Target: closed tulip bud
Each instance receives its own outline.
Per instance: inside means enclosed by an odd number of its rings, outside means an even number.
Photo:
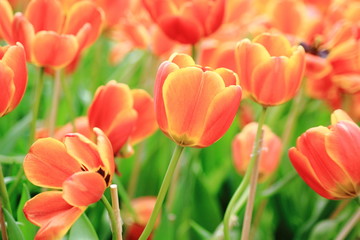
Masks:
[[[223,68],[214,70],[196,65],[190,56],[183,54],[173,54],[169,60],[162,63],[158,70],[156,78],[154,99],[156,116],[160,128],[166,135],[179,145],[193,147],[207,147],[222,137],[232,123],[240,103],[242,93],[241,88],[238,84],[238,78],[236,74],[230,70]]]
[[[235,55],[240,84],[250,95],[255,101],[265,106],[279,105],[289,100],[295,96],[300,86],[303,75],[305,64],[305,53],[303,47],[300,46],[292,47],[287,39],[282,35],[265,33],[255,37],[252,42],[246,38],[239,42],[235,50]]]
[[[277,168],[279,164],[280,157],[282,145],[280,138],[273,133],[269,127],[265,126],[263,128],[263,138],[261,147],[259,169],[259,181],[265,181]],[[253,148],[258,125],[257,123],[253,122],[245,126],[241,132],[236,135],[232,143],[232,148],[233,158],[236,169],[240,174],[244,175],[248,167],[250,160]]]
[[[18,105],[22,98],[24,94],[26,87],[28,78],[26,64],[26,59],[24,49],[22,45],[19,42],[18,44],[11,46],[0,47],[0,117],[1,117],[12,111]]]
[[[360,196],[360,163],[359,159],[360,151],[360,129],[350,118],[345,112],[338,110],[332,114],[332,125],[326,128],[321,126],[312,128],[308,130],[297,139],[296,147],[289,149],[289,156],[292,163],[298,173],[311,188],[320,195],[328,199],[341,199],[354,198]]]

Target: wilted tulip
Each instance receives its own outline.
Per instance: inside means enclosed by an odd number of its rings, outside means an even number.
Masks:
[[[302,79],[305,65],[305,54],[304,50],[301,46],[291,47],[290,43],[283,35],[264,33],[254,38],[252,42],[247,39],[240,41],[236,47],[235,54],[237,69],[239,75],[240,83],[244,90],[248,92],[255,101],[265,106],[269,106],[281,104],[289,100],[294,97],[298,90]]]
[[[224,135],[231,124],[239,107],[242,93],[241,88],[238,84],[238,78],[236,74],[230,70],[224,68],[220,68],[213,70],[209,68],[196,65],[190,56],[183,54],[173,54],[169,60],[162,63],[158,70],[156,78],[154,100],[155,98],[155,110],[158,123],[162,131],[175,142],[179,145],[183,146],[198,147],[206,147],[212,144]]]
[[[0,117],[1,117],[12,111],[18,105],[22,98],[24,94],[26,87],[28,79],[26,64],[26,59],[24,49],[21,44],[17,43],[17,44],[12,46],[10,45],[2,47],[0,45]]]
[[[130,90],[126,84],[121,83],[117,83],[113,80],[108,83],[104,86],[99,87],[91,104],[88,111],[89,124],[91,128],[97,127],[103,130],[108,137],[113,147],[114,154],[118,153],[126,143],[132,145],[137,143],[152,134],[157,128],[152,98],[146,91],[139,89]]]
[[[279,163],[282,145],[280,138],[273,133],[267,126],[263,126],[263,138],[261,146],[259,164],[259,181],[264,181],[276,170]],[[241,132],[236,135],[232,143],[232,148],[233,158],[236,169],[239,173],[243,175],[246,171],[248,167],[253,149],[255,137],[257,132],[258,124],[253,122],[245,126]]]
[[[289,156],[292,163],[296,170],[303,179],[315,192],[324,197],[330,199],[341,199],[354,198],[360,196],[360,163],[359,159],[360,149],[360,128],[341,110],[337,110],[331,115],[332,125],[326,128],[321,126],[312,128],[308,130],[297,139],[296,147],[289,149]]]

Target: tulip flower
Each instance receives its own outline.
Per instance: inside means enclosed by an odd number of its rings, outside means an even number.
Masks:
[[[261,150],[259,158],[259,181],[261,182],[266,180],[277,168],[279,164],[280,157],[282,145],[280,138],[273,133],[269,127],[263,125],[263,137]],[[233,158],[236,169],[240,174],[244,175],[248,167],[253,149],[255,137],[257,132],[258,124],[253,122],[245,126],[241,132],[236,135],[232,143],[232,148]]]
[[[304,181],[318,194],[328,199],[343,199],[354,198],[360,196],[360,164],[359,160],[360,138],[360,129],[350,118],[346,113],[341,110],[337,110],[332,115],[332,124],[328,128],[321,126],[312,128],[308,130],[297,139],[296,147],[292,147],[289,151],[289,156],[292,163],[296,170]]]
[[[23,46],[19,43],[12,46],[10,45],[2,47],[0,45],[0,118],[13,110],[14,110],[21,100],[24,94],[28,80],[25,54]]]
[[[154,99],[156,116],[160,129],[177,144],[182,146],[199,147],[206,147],[212,144],[220,138],[227,130],[231,124],[239,107],[242,93],[241,88],[238,84],[238,78],[236,74],[230,70],[224,68],[220,68],[213,70],[209,68],[196,65],[190,56],[183,54],[173,54],[169,60],[162,63],[158,70],[156,78]]]
[[[144,5],[153,19],[169,38],[184,44],[196,44],[200,39],[208,36],[217,30],[221,25],[223,21],[225,9],[225,0],[213,0],[209,1],[205,0],[196,0],[192,1],[182,0],[178,1],[172,0],[167,1],[159,0],[143,0]]]
[[[128,229],[126,239],[129,240],[138,240],[149,219],[154,208],[156,200],[156,197],[150,196],[143,196],[145,197],[140,197],[132,200],[131,203],[132,206],[135,211],[137,217],[137,221],[133,222],[132,221],[128,227]],[[154,227],[155,228],[159,225],[160,219],[158,216],[156,223]],[[152,239],[152,235],[151,234],[148,238],[148,239]]]
[[[264,33],[254,38],[252,42],[247,39],[240,41],[237,46],[235,51],[235,55],[240,84],[250,95],[255,101],[265,106],[271,106],[281,104],[289,100],[294,97],[298,90],[302,79],[305,65],[305,53],[303,47],[299,46],[295,47],[291,47],[290,43],[283,35]]]
[[[80,134],[76,133],[66,135],[63,143],[53,138],[43,138],[36,141],[31,147],[29,152],[26,156],[24,162],[24,168],[25,174],[31,183],[41,187],[55,189],[41,193],[26,202],[23,211],[28,220],[40,228],[34,239],[61,239],[66,233],[74,222],[77,220],[90,204],[97,202],[102,196],[106,188],[110,185],[115,167],[112,149],[111,145],[105,134],[99,129],[95,128],[94,130],[97,136],[97,144],[95,144],[85,137]]]
[[[103,130],[108,137],[113,147],[114,154],[118,153],[126,143],[133,145],[139,142],[153,133],[157,129],[157,125],[153,105],[153,100],[149,94],[143,90],[140,89],[130,90],[126,84],[121,83],[117,83],[113,80],[108,83],[104,86],[99,87],[91,104],[88,111],[89,124],[91,128],[97,127]]]

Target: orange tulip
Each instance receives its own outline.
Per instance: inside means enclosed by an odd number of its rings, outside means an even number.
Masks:
[[[80,1],[76,3],[65,13],[59,0],[33,0],[28,5],[24,14],[16,13],[13,17],[11,6],[5,1],[0,1],[0,13],[4,14],[4,17],[0,18],[0,33],[6,41],[13,44],[18,41],[23,44],[27,54],[27,60],[35,63],[40,66],[56,68],[61,68],[67,66],[79,56],[82,50],[91,44],[96,40],[100,33],[103,20],[103,13],[94,3],[87,1]]]
[[[110,142],[101,130],[95,128],[94,130],[97,135],[97,144],[95,144],[85,137],[80,134],[75,133],[66,135],[63,143],[53,138],[45,138],[37,140],[31,147],[29,152],[24,159],[24,168],[25,174],[29,181],[38,186],[47,188],[58,189],[41,193],[29,200],[25,205],[23,211],[28,220],[34,224],[41,226],[34,239],[60,239],[64,236],[71,226],[86,209],[88,205],[97,202],[102,196],[106,188],[110,185],[115,167],[112,149]]]
[[[308,130],[297,139],[296,147],[289,149],[289,156],[292,163],[296,170],[306,183],[316,192],[323,197],[330,199],[341,199],[354,198],[360,196],[360,164],[359,160],[360,148],[360,128],[341,110],[337,110],[332,115],[332,125],[327,128],[321,126],[312,128]]]
[[[21,100],[24,94],[28,80],[25,54],[23,46],[18,43],[16,45],[0,47],[0,118],[13,110],[14,110]]]
[[[282,144],[280,138],[273,133],[269,127],[265,126],[263,128],[263,136],[262,145],[259,162],[259,181],[264,181],[278,168],[281,152]],[[254,144],[255,136],[257,131],[258,123],[252,122],[245,126],[241,132],[236,135],[232,143],[232,150],[234,163],[237,170],[240,174],[244,175],[248,167],[250,160]]]
[[[108,137],[113,146],[114,154],[118,153],[126,143],[132,145],[137,143],[149,136],[157,129],[157,127],[153,105],[153,100],[149,94],[143,90],[140,89],[130,90],[126,84],[121,83],[117,83],[113,80],[108,83],[104,86],[99,87],[95,94],[94,99],[89,108],[88,112],[89,124],[91,128],[97,127],[103,130]]]
[[[289,100],[294,97],[298,90],[302,79],[305,65],[305,54],[304,50],[301,46],[295,47],[291,47],[290,42],[282,35],[265,33],[255,37],[251,43],[247,38],[238,43],[235,51],[235,55],[240,82],[241,86],[246,90],[255,101],[265,106],[269,106],[281,104]]]
[[[202,38],[208,36],[217,30],[221,25],[223,21],[225,9],[225,0],[196,0],[192,1],[182,0],[171,0],[167,1],[159,0],[143,0],[143,3],[154,21],[155,21],[169,38],[184,44],[195,44]]]
[[[146,197],[141,197],[131,200],[131,204],[137,216],[137,221],[135,222],[131,222],[131,223],[128,227],[127,235],[126,236],[126,240],[138,240],[145,227],[150,218],[152,212],[154,208],[156,201],[156,197],[150,196],[144,196]],[[159,225],[160,220],[159,216],[155,224],[154,229]],[[148,239],[152,239],[152,238],[151,234]]]
[[[158,70],[156,78],[154,99],[155,101],[155,110],[158,123],[162,131],[169,137],[178,144],[182,146],[199,147],[205,147],[211,145],[220,138],[227,130],[231,124],[234,118],[240,103],[242,93],[241,88],[238,84],[238,78],[236,74],[230,70],[224,68],[220,68],[213,70],[209,68],[196,65],[190,56],[183,54],[173,54],[169,60],[162,63]]]

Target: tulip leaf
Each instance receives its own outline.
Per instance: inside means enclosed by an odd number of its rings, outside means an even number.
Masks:
[[[93,226],[88,218],[85,214],[82,214],[79,219],[75,222],[70,231],[68,240],[99,240],[99,239],[95,230]]]
[[[29,222],[26,218],[23,211],[24,206],[27,200],[28,201],[30,198],[30,194],[28,188],[26,184],[23,184],[23,186],[20,200],[19,205],[17,211],[17,217],[18,221],[20,224],[19,226],[21,230],[24,235],[25,239],[33,239],[35,235],[38,228],[38,227]]]
[[[335,237],[337,233],[337,230],[338,222],[334,220],[325,220],[320,222],[316,225],[311,233],[309,240],[314,240],[321,239],[325,240],[330,239],[328,240],[333,239],[334,235]]]
[[[210,239],[211,237],[211,233],[209,232],[200,225],[194,221],[191,221],[190,226],[191,224],[192,229],[197,233],[201,240],[202,239]]]
[[[7,224],[7,228],[8,238],[10,239],[23,240],[25,239],[18,225],[12,215],[5,209],[3,209],[3,210]]]

